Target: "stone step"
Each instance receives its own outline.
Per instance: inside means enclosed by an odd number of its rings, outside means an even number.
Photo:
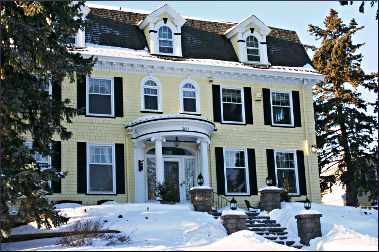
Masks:
[[[261,220],[263,219],[253,220],[249,219],[246,221],[252,224],[274,224],[277,222],[274,220],[265,219]]]
[[[252,218],[248,218],[251,220],[260,220],[264,219],[268,220],[271,218],[268,216],[256,216]]]
[[[302,249],[303,246],[299,245],[292,245],[291,247],[299,249]]]
[[[287,236],[278,236],[278,239],[281,240],[286,240],[287,238]]]
[[[287,229],[283,227],[249,227],[248,229],[251,231],[255,231],[256,233],[256,231],[260,232],[264,231],[275,232],[283,232]]]
[[[263,237],[269,240],[272,240],[273,241],[277,239],[277,237],[273,236],[265,236]]]
[[[268,228],[271,227],[269,228],[274,227],[280,227],[280,224],[277,223],[273,224],[251,224],[251,223],[247,225],[250,227],[266,227]]]
[[[291,246],[295,244],[295,241],[290,240],[285,242],[287,246]]]
[[[283,245],[285,245],[285,242],[283,241],[273,241],[276,243]]]

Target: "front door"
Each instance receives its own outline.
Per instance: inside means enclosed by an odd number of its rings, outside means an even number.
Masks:
[[[164,161],[164,178],[165,182],[169,184],[170,188],[172,189],[171,194],[172,200],[176,202],[180,202],[180,188],[179,184],[180,172],[180,161],[171,160],[169,161]]]

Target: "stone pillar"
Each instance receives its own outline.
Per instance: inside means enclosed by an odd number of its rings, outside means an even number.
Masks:
[[[144,173],[145,175],[146,164],[143,164],[143,170],[141,171],[139,170],[138,161],[140,160],[144,161],[144,144],[141,142],[135,142],[134,145],[134,164],[135,184],[135,202],[140,203],[145,202],[145,178]]]
[[[269,212],[274,209],[280,209],[281,207],[281,199],[280,194],[282,191],[282,189],[277,187],[272,186],[268,186],[259,190],[260,194],[260,198],[259,207],[262,210]]]
[[[210,186],[209,174],[209,170],[208,153],[208,148],[209,144],[207,141],[203,140],[202,139],[200,143],[201,161],[201,172],[203,176],[204,180],[204,186]]]
[[[156,171],[156,182],[162,184],[164,181],[164,164],[162,150],[162,143],[163,139],[161,138],[156,138],[155,141],[155,145]]]
[[[199,187],[192,187],[190,191],[191,203],[193,204],[194,208],[195,211],[208,212],[212,210],[212,208],[213,190],[211,188]]]
[[[246,221],[247,223],[248,216],[243,212],[239,210],[224,210],[221,216],[221,217],[223,224],[226,229],[228,234],[243,230],[247,230]]]
[[[322,214],[313,211],[308,214],[303,211],[302,212],[295,216],[297,223],[298,235],[300,238],[300,243],[304,245],[309,246],[309,241],[314,238],[322,236],[321,229],[320,219],[322,215]]]

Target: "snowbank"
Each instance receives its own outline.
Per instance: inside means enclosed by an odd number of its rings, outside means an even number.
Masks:
[[[363,235],[350,229],[348,229],[341,225],[335,225],[330,232],[323,237],[317,238],[310,241],[310,250],[327,251],[378,251],[378,239],[372,237],[367,235]]]
[[[369,210],[343,206],[345,207],[327,205],[312,203],[312,209],[308,211],[316,211],[322,214],[321,221],[321,230],[323,235],[322,239],[327,239],[328,234],[333,230],[335,225],[340,225],[350,232],[355,232],[364,235],[370,236],[377,240],[378,236],[378,211],[374,210]],[[288,237],[294,240],[298,241],[297,225],[295,215],[303,211],[304,207],[304,203],[286,203],[282,202],[282,209],[275,209],[269,213],[270,217],[275,220],[283,226],[287,227],[288,231]],[[354,239],[349,241],[350,238],[346,238],[345,243],[354,242]],[[331,239],[336,236],[328,236]],[[366,249],[362,247],[361,249]]]
[[[244,230],[246,231],[240,231],[232,234],[224,238],[209,245],[200,247],[191,248],[191,250],[204,251],[285,251],[291,251],[296,249],[278,244],[277,244],[258,235],[253,232]]]

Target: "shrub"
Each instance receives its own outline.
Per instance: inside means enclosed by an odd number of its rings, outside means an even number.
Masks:
[[[170,202],[177,202],[178,198],[177,193],[177,191],[175,187],[176,185],[170,181],[165,181],[163,184],[159,183],[158,182],[157,188],[158,196],[160,197],[161,201]]]
[[[92,240],[93,238],[97,238],[104,237],[104,234],[96,233],[101,230],[102,230],[102,225],[97,219],[96,221],[92,220],[87,220],[85,221],[76,223],[76,224],[72,226],[71,230],[68,232],[72,232],[76,235],[62,237],[58,242],[58,244],[65,246],[76,247],[88,245],[92,245]]]

